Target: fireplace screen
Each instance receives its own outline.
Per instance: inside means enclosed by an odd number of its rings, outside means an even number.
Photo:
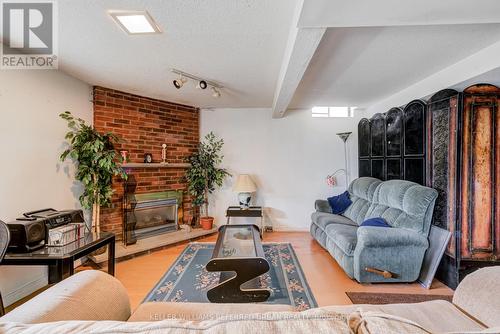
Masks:
[[[165,229],[169,230],[176,229],[177,225],[177,219],[178,205],[176,199],[167,199],[165,200],[149,201],[136,203],[134,212],[135,218],[135,230],[136,236],[141,235],[155,234],[155,233]]]
[[[179,208],[182,203],[182,191],[171,191],[140,194],[134,194],[135,186],[131,186],[131,181],[135,181],[128,179],[123,206],[124,210],[123,215],[124,219],[123,226],[123,240],[126,245],[134,244],[139,239],[170,232],[178,230],[178,226]]]

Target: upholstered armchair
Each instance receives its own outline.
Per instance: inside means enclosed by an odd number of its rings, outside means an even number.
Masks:
[[[428,247],[428,238],[434,205],[437,195],[436,190],[403,180],[392,180],[383,182],[373,178],[360,178],[353,181],[349,188],[350,197],[353,203],[342,215],[333,215],[327,201],[320,200],[316,201],[316,212],[312,214],[311,234],[337,261],[349,276],[361,282],[413,282],[418,278],[421,268],[425,252]],[[391,227],[390,228],[367,226],[360,226],[366,219],[383,217]]]

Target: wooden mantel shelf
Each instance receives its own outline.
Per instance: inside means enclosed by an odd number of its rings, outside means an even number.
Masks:
[[[190,167],[190,163],[126,163],[121,165],[122,168],[186,168]]]

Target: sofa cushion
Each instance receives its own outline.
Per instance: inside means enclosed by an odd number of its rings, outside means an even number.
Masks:
[[[468,331],[477,331],[485,328],[463,313],[456,307],[452,304],[443,300],[434,300],[429,302],[401,304],[373,305],[357,305],[331,306],[323,307],[324,310],[342,313],[350,313],[360,309],[366,311],[377,311],[405,318],[415,322],[427,329],[432,333],[436,333]]]
[[[321,212],[314,212],[311,216],[312,222],[325,231],[327,226],[333,223],[346,225],[357,226],[357,224],[348,218],[344,217],[344,216],[327,213]]]
[[[420,325],[402,317],[395,316],[381,312],[358,310],[349,314],[325,311],[327,310],[319,308],[300,312],[277,312],[261,314],[246,314],[246,313],[212,317],[204,317],[200,315],[201,320],[169,319],[156,322],[80,321],[70,321],[38,324],[0,323],[0,332],[31,334],[82,334],[87,333],[97,334],[112,333],[173,334],[204,333],[208,334],[229,333],[310,333],[365,334],[394,334],[405,333],[428,334]]]
[[[356,247],[358,226],[339,224],[331,224],[326,227],[326,232],[329,238],[347,255],[353,255],[354,251]]]
[[[352,203],[343,214],[346,217],[357,223],[359,226],[365,219],[365,217],[372,200],[375,191],[377,187],[382,181],[375,178],[367,177],[361,177],[351,182],[349,189],[349,193]]]
[[[437,197],[437,191],[431,188],[425,187],[409,181],[401,180],[390,180],[379,184],[373,195],[372,203],[369,208],[366,214],[366,219],[370,218],[381,217],[385,219],[391,226],[410,229],[428,236],[435,200]]]
[[[199,314],[193,319],[168,319],[153,322],[85,321],[70,321],[38,324],[0,323],[0,333],[21,334],[89,334],[129,333],[152,334],[185,334],[202,333],[209,334],[232,333],[327,333],[352,334],[348,324],[348,315],[322,311],[321,309],[313,309],[306,312],[280,312],[252,314],[243,313],[204,317],[204,313]],[[217,308],[221,304],[205,304],[205,309]],[[374,333],[386,334],[383,330],[378,330]]]
[[[217,307],[213,307],[207,308],[207,303],[190,303],[168,302],[148,302],[140,305],[128,320],[130,322],[136,322],[157,321],[169,319],[202,320],[201,317],[210,318],[234,314],[246,314],[276,312],[295,311],[291,305],[277,304],[235,304],[231,303],[221,304],[217,304]],[[195,318],[200,317],[200,319]]]

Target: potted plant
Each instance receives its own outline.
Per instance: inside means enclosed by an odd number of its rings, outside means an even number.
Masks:
[[[83,208],[88,209],[92,208],[92,227],[95,232],[100,233],[100,207],[109,204],[113,193],[112,184],[112,180],[113,176],[120,176],[125,179],[127,176],[116,160],[117,153],[114,148],[114,143],[118,141],[118,137],[111,133],[100,134],[91,125],[87,125],[81,118],[75,118],[70,112],[66,111],[59,116],[67,121],[70,131],[66,134],[65,138],[69,143],[69,148],[64,151],[60,157],[61,161],[65,160],[69,157],[76,162],[77,168],[75,178],[83,184],[84,190],[79,199]]]
[[[224,169],[218,167],[223,159],[221,152],[224,143],[223,139],[219,139],[210,131],[199,144],[196,152],[188,158],[190,165],[186,172],[186,177],[188,184],[188,191],[192,197],[193,205],[204,209],[200,220],[200,224],[203,229],[212,229],[214,218],[209,216],[208,211],[209,204],[208,197],[216,188],[222,186],[225,177],[231,175]]]

